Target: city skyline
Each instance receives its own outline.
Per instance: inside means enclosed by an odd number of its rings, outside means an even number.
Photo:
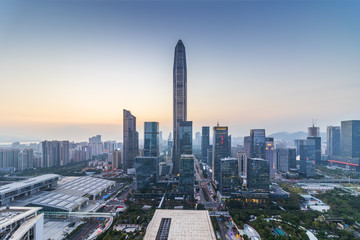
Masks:
[[[250,129],[262,128],[271,133],[285,130],[290,132],[305,131],[315,117],[322,133],[328,125],[339,125],[342,120],[359,119],[360,90],[358,66],[360,61],[359,34],[359,3],[347,1],[341,3],[328,1],[289,2],[271,1],[271,6],[264,2],[214,2],[207,4],[200,2],[168,2],[133,3],[125,1],[109,1],[103,4],[97,1],[60,1],[27,3],[20,1],[5,1],[0,4],[0,50],[0,78],[2,82],[0,135],[46,139],[68,139],[77,141],[86,140],[89,136],[100,134],[106,139],[122,140],[122,109],[129,109],[137,118],[139,132],[143,132],[144,121],[158,121],[165,140],[172,127],[172,69],[173,47],[180,38],[186,44],[189,85],[188,98],[188,118],[194,122],[194,133],[201,130],[201,126],[215,126],[218,121],[229,128],[229,133],[236,137],[247,136]],[[188,19],[182,19],[181,13],[187,13]]]

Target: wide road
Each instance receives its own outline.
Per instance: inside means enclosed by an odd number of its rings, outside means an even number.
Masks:
[[[211,184],[211,180],[207,179],[204,178],[201,173],[197,171],[197,169],[200,169],[200,166],[198,161],[196,161],[196,169],[195,173],[196,179],[198,182],[199,180],[200,188],[200,195],[199,193],[201,203],[204,204],[204,205],[206,209],[210,209],[217,210],[217,209],[220,205],[218,202],[214,201],[215,200],[211,197],[213,196],[215,192]],[[206,201],[204,194],[208,195],[209,201]],[[207,186],[208,186],[209,183],[210,185],[211,193],[210,191]],[[205,192],[202,190],[205,189]]]
[[[88,223],[84,224],[71,238],[70,236],[70,240],[82,240],[87,238],[93,231],[98,225],[98,223],[97,219],[91,219]]]

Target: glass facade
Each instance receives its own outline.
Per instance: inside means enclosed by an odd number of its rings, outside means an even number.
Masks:
[[[185,193],[189,194],[193,194],[194,192],[195,175],[194,162],[194,155],[188,154],[182,154],[181,157],[180,162],[180,166],[179,187],[179,191]]]
[[[244,152],[238,152],[237,154],[238,166],[238,170],[240,177],[246,177],[247,173],[247,154]]]
[[[183,121],[181,122],[180,123],[179,135],[180,149],[180,154],[192,154],[192,121]]]
[[[207,163],[208,159],[207,158],[207,151],[209,147],[210,143],[210,128],[207,126],[203,126],[202,129],[201,143],[202,161],[203,162]]]
[[[212,165],[213,175],[213,180],[216,180],[219,184],[220,180],[220,159],[229,157],[231,153],[229,153],[228,140],[228,127],[221,126],[217,126],[213,128],[214,132],[213,157]]]
[[[224,195],[231,194],[229,193],[236,192],[239,188],[240,181],[239,177],[238,164],[238,160],[235,158],[225,158],[220,160],[220,192]]]
[[[270,167],[270,177],[273,178],[275,177],[275,175],[277,168],[276,161],[274,161],[274,139],[270,137],[268,137],[267,139],[266,137],[265,155],[265,159],[269,161]]]
[[[321,137],[307,137],[307,140],[314,140],[315,148],[315,163],[316,165],[320,165],[321,163]]]
[[[360,120],[351,120],[349,121],[342,121],[341,124],[341,154],[345,157],[360,158]]]
[[[159,156],[159,123],[157,122],[145,122],[144,125],[144,156],[157,157]]]
[[[124,109],[123,112],[123,158],[124,168],[125,174],[129,168],[133,168],[134,166],[134,161],[135,157],[139,156],[138,136],[138,132],[136,130],[136,118],[135,116],[131,114],[131,112]]]
[[[173,136],[174,134],[172,157],[174,165],[174,173],[179,173],[179,164],[181,152],[180,151],[180,139],[179,134],[180,122],[187,121],[187,75],[186,58],[185,47],[182,41],[179,40],[175,48],[174,58],[173,75]]]
[[[289,158],[288,149],[280,148],[281,149],[276,149],[275,152],[274,159],[275,157],[276,167],[277,171],[284,172],[284,173],[288,172],[289,168],[289,163],[288,156]]]
[[[316,142],[315,144],[315,139],[307,139],[304,143],[300,145],[300,172],[306,177],[310,177],[315,176],[315,170],[316,166],[315,157],[315,148]]]
[[[265,133],[265,129],[251,129],[250,132],[250,157],[255,158],[261,158],[265,159],[265,150],[266,140]]]
[[[341,155],[340,140],[341,135],[340,126],[328,126],[327,129],[327,150],[326,152],[328,156],[339,156]]]
[[[259,158],[248,158],[247,175],[247,185],[248,189],[249,189],[256,192],[268,192],[270,183],[269,178],[269,161]]]
[[[289,148],[288,151],[288,161],[289,169],[295,169],[297,168],[296,159],[296,149],[294,148]]]
[[[136,189],[139,191],[147,190],[152,189],[154,188],[156,183],[157,169],[157,158],[155,157],[137,157],[135,158],[136,180]]]

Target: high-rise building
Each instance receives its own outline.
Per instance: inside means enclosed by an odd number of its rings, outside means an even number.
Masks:
[[[144,125],[144,156],[155,157],[159,157],[159,123],[157,122],[145,122]]]
[[[60,159],[60,166],[64,166],[70,163],[69,146],[69,141],[60,141],[59,143]]]
[[[209,147],[210,143],[210,128],[207,126],[203,126],[202,129],[201,143],[202,161],[203,162],[207,163],[207,151]]]
[[[239,188],[240,181],[239,174],[238,159],[234,158],[224,158],[220,160],[220,191],[222,195],[228,195],[233,192],[236,192]]]
[[[20,154],[20,160],[19,164],[18,169],[22,170],[35,167],[34,166],[34,156],[33,149],[24,149]]]
[[[229,135],[228,138],[228,157],[231,157],[231,153],[232,141],[231,135]]]
[[[275,177],[275,175],[277,168],[276,161],[274,161],[274,140],[272,137],[268,137],[266,138],[265,155],[265,159],[269,161],[270,169],[270,177],[273,178]]]
[[[103,145],[104,151],[108,153],[110,153],[117,148],[116,143],[116,141],[105,141]]]
[[[344,157],[359,158],[360,158],[360,120],[351,120],[347,121],[342,121],[341,124],[341,153]]]
[[[270,183],[269,178],[269,161],[259,158],[248,158],[247,175],[247,185],[248,189],[249,189],[256,192],[268,192]]]
[[[250,146],[251,142],[250,140],[250,136],[245,136],[243,142],[243,144],[244,150],[248,157],[250,157]]]
[[[136,118],[135,116],[131,114],[131,112],[124,109],[123,112],[123,156],[124,168],[125,174],[129,168],[133,168],[134,166],[134,160],[139,154],[138,136],[138,132],[136,130]]]
[[[89,139],[89,144],[90,152],[91,156],[96,156],[100,155],[104,153],[104,147],[101,139],[101,135],[97,135],[90,138]]]
[[[322,150],[321,149],[321,137],[307,137],[307,140],[314,140],[315,148],[315,162],[316,166],[321,165],[321,154]]]
[[[238,166],[238,170],[240,177],[246,178],[247,172],[247,156],[245,152],[238,152],[237,154]]]
[[[21,166],[21,162],[20,151],[19,149],[0,149],[0,168],[12,168],[19,169],[19,166]]]
[[[192,121],[181,121],[179,125],[179,146],[180,154],[192,154]]]
[[[196,132],[195,135],[195,137],[193,145],[198,147],[201,146],[201,133],[200,132]]]
[[[218,125],[213,128],[214,133],[213,134],[214,143],[213,144],[213,152],[212,156],[213,160],[212,162],[213,178],[214,182],[216,180],[219,184],[220,180],[220,159],[229,157],[231,153],[229,153],[228,140],[228,127],[226,126],[220,126]]]
[[[179,173],[180,154],[180,137],[179,139],[180,122],[187,121],[187,75],[186,58],[185,47],[182,41],[179,40],[175,48],[174,58],[173,75],[173,136],[173,148],[172,157],[174,165],[174,172],[175,174]]]
[[[340,138],[341,135],[340,126],[328,126],[327,129],[327,148],[326,152],[328,156],[339,156],[341,155]]]
[[[306,141],[301,144],[300,145],[300,172],[306,177],[310,177],[315,176],[316,162],[315,160],[316,156],[316,140],[314,139],[308,138]]]
[[[70,154],[69,153],[69,141],[44,141],[40,144],[42,144],[42,167],[48,167],[61,166],[65,165],[69,163]]]
[[[304,139],[295,139],[294,142],[296,149],[296,155],[299,156],[300,154],[300,146],[306,144],[306,140]]]
[[[213,163],[213,152],[214,148],[213,150],[213,145],[209,145],[209,148],[207,150],[207,165],[211,167],[212,169]]]
[[[282,148],[280,148],[275,150],[274,158],[274,162],[276,162],[276,167],[277,171],[281,172],[286,173],[289,171],[289,154],[288,149]]]
[[[320,137],[320,131],[319,127],[315,127],[313,123],[313,126],[312,127],[308,127],[308,137]]]
[[[122,156],[122,152],[118,149],[116,149],[112,151],[112,165],[113,169],[123,169]]]
[[[250,132],[250,154],[251,158],[260,158],[265,159],[265,148],[266,140],[265,133],[265,129],[251,129]]]
[[[179,191],[183,193],[192,194],[194,193],[195,174],[194,161],[194,155],[190,154],[182,154],[181,157],[180,162],[180,166],[179,187]]]
[[[296,149],[294,148],[289,148],[288,151],[288,165],[289,169],[295,169],[297,168],[296,159]]]
[[[159,165],[159,176],[164,176],[168,175],[172,173],[173,165],[173,163],[171,162],[160,162]]]
[[[139,156],[135,158],[135,166],[136,174],[135,172],[136,180],[136,188],[138,191],[149,190],[153,189],[155,187],[157,174],[157,158],[155,157],[139,157]]]

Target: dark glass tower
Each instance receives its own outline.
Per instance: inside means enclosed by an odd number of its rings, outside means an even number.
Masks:
[[[131,112],[124,109],[123,112],[123,150],[124,168],[125,174],[129,168],[133,168],[134,166],[134,159],[139,155],[138,140],[138,133],[136,130],[136,117],[131,114]]]
[[[220,160],[220,190],[221,194],[225,195],[229,195],[233,192],[235,192],[238,190],[240,182],[239,175],[238,160],[235,158],[224,158]]]
[[[310,177],[315,176],[316,172],[316,144],[316,140],[308,137],[308,139],[304,142],[300,144],[300,172],[306,177]]]
[[[186,57],[184,44],[179,40],[175,48],[174,60],[173,73],[173,133],[174,137],[173,144],[173,152],[172,157],[174,165],[174,173],[177,174],[179,173],[180,154],[180,143],[179,134],[180,122],[187,121],[187,76]]]
[[[193,195],[194,191],[194,185],[195,179],[194,174],[195,176],[194,163],[194,155],[188,154],[182,154],[180,160],[180,168],[179,173],[180,171],[179,184],[179,189],[181,193],[186,193],[192,195]]]
[[[265,159],[265,150],[266,140],[265,133],[265,129],[251,129],[250,134],[250,157],[255,158],[260,158]]]
[[[192,121],[183,121],[178,125],[180,126],[179,131],[179,141],[180,155],[185,154],[192,154]]]
[[[220,159],[229,157],[230,156],[228,144],[228,127],[224,126],[219,126],[219,125],[213,128],[214,133],[213,156],[212,154],[213,162],[212,160],[213,179],[220,183]]]
[[[249,189],[256,192],[268,192],[269,190],[269,183],[270,185],[269,176],[269,161],[259,158],[248,158],[247,175],[247,185],[248,189]]]
[[[139,156],[135,158],[136,179],[136,189],[139,191],[145,190],[149,190],[155,187],[156,182],[157,164],[157,158],[155,157],[139,157]]]
[[[145,122],[144,125],[145,129],[144,134],[144,156],[154,157],[158,157],[159,155],[159,123],[157,122]]]
[[[350,120],[348,121],[342,121],[341,124],[341,154],[345,157],[360,158],[360,120]]]
[[[208,126],[203,126],[202,129],[201,143],[202,161],[203,162],[207,163],[207,151],[210,145],[210,131]]]

